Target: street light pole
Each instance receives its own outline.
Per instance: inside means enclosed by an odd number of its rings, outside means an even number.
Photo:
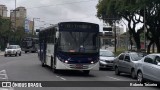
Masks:
[[[15,12],[14,10],[15,16],[15,26],[14,29],[15,27],[14,34],[14,44],[16,41],[15,37],[16,29],[16,0],[15,1]]]
[[[114,48],[115,46],[114,50],[115,54],[117,50],[117,36],[116,32],[117,34],[116,29],[116,22],[115,20],[115,25],[113,26],[115,26],[114,30],[115,28],[114,33],[115,43],[114,46],[115,44]]]
[[[145,7],[144,10],[144,48],[146,53],[146,33],[145,35],[146,31],[146,22],[145,17],[146,19],[145,11]]]
[[[4,10],[2,6],[2,19],[3,17],[3,10]]]
[[[16,29],[16,0],[15,1],[15,31]]]

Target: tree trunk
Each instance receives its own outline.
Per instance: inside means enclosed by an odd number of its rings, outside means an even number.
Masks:
[[[151,41],[148,46],[147,49],[147,53],[150,54],[150,51],[151,45],[155,42]]]
[[[154,50],[155,46],[155,43],[153,43],[152,46],[152,53],[155,53],[155,48]]]
[[[157,49],[157,53],[160,53],[160,44],[158,40],[155,40],[155,42]]]
[[[140,51],[141,47],[140,41],[140,37],[138,33],[134,36],[134,39],[136,43],[137,51]]]

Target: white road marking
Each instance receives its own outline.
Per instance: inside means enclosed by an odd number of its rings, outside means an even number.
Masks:
[[[6,71],[7,70],[1,70],[0,72],[0,76],[4,76],[5,77],[0,77],[0,79],[5,79],[3,80],[8,81],[8,77]],[[12,88],[0,88],[0,90],[14,90],[14,88],[10,87]]]
[[[121,80],[119,79],[114,77],[106,76],[106,77],[116,80]]]
[[[0,77],[0,79],[6,79],[8,82],[8,77],[6,71],[7,70],[1,70],[0,73],[1,76],[5,76],[4,77]]]
[[[61,77],[59,76],[55,75],[57,76],[55,77]]]
[[[63,80],[67,80],[65,78],[61,77],[59,77]]]
[[[66,80],[66,79],[60,76],[56,75],[56,77],[62,79],[62,80]]]

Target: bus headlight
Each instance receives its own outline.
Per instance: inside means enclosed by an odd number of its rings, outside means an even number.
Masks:
[[[92,62],[91,60],[91,64],[94,64],[93,60]]]
[[[65,63],[68,63],[68,60],[65,60]]]

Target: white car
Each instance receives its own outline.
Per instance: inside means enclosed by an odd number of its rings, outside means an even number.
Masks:
[[[111,51],[107,50],[102,50],[101,48],[100,53],[100,65],[99,69],[101,70],[103,68],[108,68],[113,69],[113,64],[115,57],[113,53]]]
[[[144,82],[152,81],[160,83],[160,54],[150,54],[148,55],[143,58],[138,62],[136,71],[137,77],[137,81],[141,83],[146,83]]]
[[[19,45],[9,45],[5,50],[5,54],[4,55],[5,57],[9,55],[9,56],[13,55],[17,56],[17,55],[21,56],[21,49]]]

